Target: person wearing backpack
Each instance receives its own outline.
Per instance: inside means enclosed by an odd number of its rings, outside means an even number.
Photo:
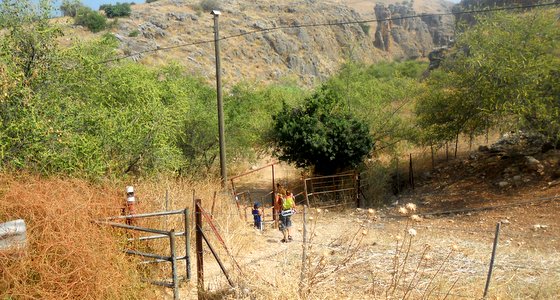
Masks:
[[[291,234],[291,226],[292,228],[291,216],[296,212],[296,208],[295,201],[293,194],[287,189],[285,198],[281,202],[281,211],[279,215],[280,225],[279,223],[279,228],[283,235],[281,242],[285,243],[293,240]]]

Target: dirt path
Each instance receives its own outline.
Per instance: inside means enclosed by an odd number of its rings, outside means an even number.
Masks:
[[[304,281],[309,289],[308,297],[312,299],[362,299],[401,298],[408,294],[412,298],[447,299],[470,299],[481,298],[485,286],[497,223],[501,225],[495,262],[489,294],[493,298],[518,299],[555,299],[560,293],[560,231],[560,220],[557,216],[560,206],[560,185],[550,185],[548,178],[534,177],[530,184],[504,189],[497,188],[480,179],[480,173],[470,171],[470,175],[458,172],[456,166],[450,165],[428,180],[421,181],[415,190],[399,195],[398,206],[385,207],[371,214],[366,210],[352,209],[334,211],[309,209],[306,274]],[[259,295],[266,299],[295,299],[299,293],[303,250],[303,219],[301,209],[294,217],[294,242],[280,243],[281,233],[269,223],[262,232],[252,229],[249,224],[243,231],[249,244],[238,245],[234,257],[241,267],[245,294],[234,296],[248,299]],[[225,286],[223,276],[215,266],[207,274],[212,287],[219,291]],[[417,210],[404,216],[399,215],[399,208],[408,203],[414,203]],[[256,175],[256,184],[267,181],[264,175]],[[293,286],[283,287],[287,277]],[[456,211],[451,213],[434,213],[443,211]],[[418,215],[415,221],[411,218],[412,214]]]

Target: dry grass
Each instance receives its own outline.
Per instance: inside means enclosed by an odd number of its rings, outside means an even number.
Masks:
[[[205,298],[210,299],[434,299],[478,298],[482,293],[491,246],[492,230],[472,229],[476,235],[465,232],[472,222],[420,219],[386,220],[382,213],[365,210],[309,210],[307,256],[303,284],[300,284],[302,265],[302,211],[294,216],[295,241],[287,244],[279,243],[280,233],[268,224],[263,232],[256,231],[241,218],[229,195],[216,192],[214,222],[227,247],[223,247],[205,220],[204,230],[235,284],[235,288],[230,288],[205,244]],[[169,276],[169,266],[161,264],[139,269],[134,258],[123,256],[122,248],[135,247],[165,254],[168,250],[166,241],[129,245],[122,232],[96,225],[92,221],[100,218],[119,214],[124,197],[124,186],[131,184],[135,186],[141,212],[159,211],[165,209],[165,191],[168,190],[168,209],[192,208],[193,197],[202,199],[204,209],[210,213],[215,191],[219,190],[219,183],[212,181],[192,183],[165,179],[93,185],[82,181],[61,179],[42,179],[31,176],[13,176],[3,175],[0,180],[0,221],[24,217],[28,226],[28,246],[25,255],[18,258],[6,255],[0,256],[0,298],[33,299],[154,299],[171,298],[171,291],[142,284],[141,277],[156,279]],[[491,287],[491,295],[509,298],[553,299],[559,290],[556,285],[558,260],[549,256],[544,249],[529,247],[531,239],[524,243],[515,236],[522,233],[503,231],[504,240],[499,249],[499,256]],[[138,219],[142,226],[181,230],[181,218],[158,219]],[[181,297],[196,297],[195,278],[181,289]],[[462,231],[437,231],[446,223],[457,225]],[[195,255],[192,248],[193,277],[195,273]],[[412,215],[414,209],[409,206],[405,214]],[[538,232],[532,232],[526,237],[534,239]],[[536,264],[546,256],[547,264]],[[507,242],[512,238],[520,243]]]
[[[46,179],[28,175],[0,175],[0,222],[22,218],[27,224],[27,245],[23,254],[15,255],[5,252],[0,253],[0,299],[158,299],[162,297],[161,290],[142,282],[144,278],[157,280],[170,277],[170,266],[161,264],[145,266],[136,265],[139,259],[125,255],[122,249],[132,249],[165,255],[169,253],[168,241],[162,240],[129,243],[126,238],[138,235],[94,223],[105,217],[120,215],[124,202],[124,186],[134,184],[138,202],[137,213],[166,210],[166,189],[168,194],[167,209],[172,210],[190,208],[192,213],[193,198],[201,198],[203,206],[210,213],[214,191],[219,190],[219,185],[216,181],[196,182],[175,181],[164,178],[143,181],[94,184],[74,179]],[[236,212],[227,195],[217,193],[215,199],[216,224],[228,245],[239,244],[239,237],[244,236],[237,233],[236,228],[242,228],[239,218],[223,217]],[[167,230],[182,231],[183,223],[180,215],[166,218],[135,219],[135,225]],[[178,253],[184,253],[184,243],[179,242]]]
[[[488,224],[490,228],[481,229],[477,222],[463,224],[457,228],[445,229],[446,220],[433,220],[414,217],[414,207],[410,206],[401,212],[409,218],[393,220],[384,219],[382,213],[365,210],[347,210],[341,211],[309,210],[307,255],[303,282],[300,283],[302,264],[301,231],[295,235],[295,242],[286,244],[279,243],[280,234],[277,230],[267,227],[263,233],[256,233],[247,226],[236,233],[250,236],[234,246],[244,248],[234,255],[242,267],[243,275],[238,277],[237,288],[231,289],[224,284],[223,276],[218,272],[206,274],[211,280],[209,295],[214,295],[214,299],[432,299],[471,299],[480,298],[484,288],[493,238],[492,221]],[[558,287],[553,284],[557,279],[558,260],[554,253],[548,254],[529,247],[519,248],[513,247],[506,236],[519,234],[504,231],[490,288],[490,298],[521,299],[554,299],[558,292]],[[296,229],[301,229],[303,221],[299,213],[294,220]],[[539,240],[533,235],[528,235],[535,243]],[[534,263],[540,260],[548,261],[543,265]],[[391,214],[400,212],[397,206]],[[233,268],[231,273],[238,274]]]
[[[98,226],[93,221],[118,209],[119,198],[110,188],[96,187],[79,180],[43,179],[25,175],[16,177],[4,175],[0,176],[0,220],[5,221],[21,218],[25,220],[27,225],[27,245],[25,253],[20,257],[0,254],[0,299],[140,299],[150,292],[138,281],[139,273],[135,271],[134,262],[124,256],[120,248],[123,244],[123,239],[109,228]]]

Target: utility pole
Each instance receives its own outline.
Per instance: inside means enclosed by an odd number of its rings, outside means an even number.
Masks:
[[[217,10],[212,10],[211,14],[214,16],[214,31],[215,53],[216,76],[217,98],[218,117],[219,127],[219,137],[220,159],[221,178],[222,188],[226,188],[227,179],[226,160],[225,149],[224,126],[223,106],[222,97],[221,74],[220,52],[219,43],[219,27],[218,22],[219,16],[221,12]]]

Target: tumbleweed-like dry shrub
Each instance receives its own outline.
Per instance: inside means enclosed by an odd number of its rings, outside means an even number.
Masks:
[[[94,220],[110,215],[118,214],[122,203],[121,195],[112,188],[69,179],[44,179],[28,175],[0,175],[0,222],[23,218],[27,226],[27,244],[23,253],[17,254],[0,252],[0,299],[141,299],[154,298],[150,288],[140,282],[135,262],[131,258],[124,255],[122,251],[125,240],[121,234],[107,226],[99,226]]]

